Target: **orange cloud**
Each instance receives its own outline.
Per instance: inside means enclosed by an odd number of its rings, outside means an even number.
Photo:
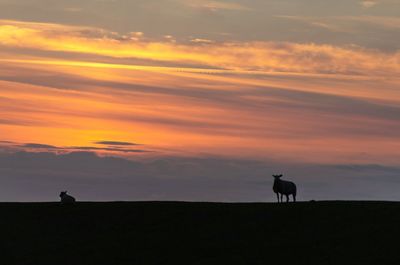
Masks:
[[[190,7],[200,9],[204,9],[215,12],[215,11],[224,10],[234,10],[238,11],[243,10],[250,10],[250,8],[249,8],[237,3],[232,3],[220,1],[202,0],[186,0],[181,3]]]
[[[339,159],[345,153],[349,156],[358,150],[369,148],[377,154],[395,154],[397,149],[390,147],[390,142],[397,137],[399,128],[397,118],[400,113],[394,106],[398,105],[399,92],[391,92],[387,83],[381,81],[347,80],[344,86],[342,80],[327,80],[323,78],[310,78],[303,76],[248,76],[220,73],[211,75],[198,73],[170,72],[141,69],[107,68],[106,64],[100,66],[80,64],[32,64],[28,61],[0,64],[0,79],[9,79],[0,83],[0,112],[6,120],[0,121],[3,140],[48,144],[56,146],[94,146],[93,142],[103,138],[118,141],[139,142],[158,152],[149,154],[174,153],[187,155],[204,153],[248,157],[263,157],[273,154],[298,160]],[[375,88],[378,84],[382,88],[378,93]],[[310,146],[314,146],[312,154],[308,153]],[[340,146],[340,152],[334,150]]]
[[[8,21],[1,21],[0,26],[0,44],[8,47],[32,49],[47,51],[72,52],[117,58],[133,58],[157,62],[165,62],[177,64],[200,65],[210,67],[241,71],[280,72],[310,74],[337,74],[375,76],[398,76],[400,72],[400,52],[388,53],[365,49],[360,47],[337,47],[329,45],[304,44],[288,43],[260,42],[241,43],[235,42],[227,43],[187,44],[146,40],[134,40],[121,37],[115,33],[109,32],[99,29],[66,26],[50,24],[27,23]]]
[[[378,4],[378,1],[366,0],[362,1],[361,0],[361,5],[366,8],[370,8],[373,7]]]
[[[139,36],[134,40],[97,29],[56,25],[3,21],[0,27],[1,58],[0,63],[0,120],[1,140],[67,147],[97,148],[94,142],[104,139],[116,142],[137,142],[161,153],[195,155],[207,154],[248,157],[284,157],[296,160],[331,161],[372,161],[377,158],[389,160],[399,154],[400,148],[393,143],[398,137],[400,129],[399,122],[399,53],[386,53],[355,47],[337,47],[326,45],[263,42],[241,43],[209,43],[205,44],[158,42]],[[143,65],[132,64],[120,60],[125,57],[142,59]],[[70,54],[94,56],[88,61],[78,60]]]

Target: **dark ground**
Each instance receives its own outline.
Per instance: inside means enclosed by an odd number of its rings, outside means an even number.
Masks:
[[[194,203],[155,202],[80,203],[68,206],[62,206],[57,203],[0,203],[0,264],[11,265],[16,264],[31,265],[67,265],[170,264],[204,264],[208,265],[239,264],[316,264],[321,265],[330,264],[375,265],[400,264],[400,203],[380,202],[305,202],[293,204],[252,203],[246,204]]]

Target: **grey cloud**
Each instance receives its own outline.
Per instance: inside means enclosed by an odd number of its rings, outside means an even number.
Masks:
[[[0,154],[0,201],[16,201],[57,200],[58,191],[67,189],[80,200],[183,200],[206,201],[274,201],[275,197],[272,191],[272,174],[283,173],[285,178],[296,182],[299,189],[299,200],[317,199],[341,199],[396,200],[400,199],[398,191],[400,187],[400,166],[359,164],[327,165],[286,163],[269,160],[262,161],[206,157],[201,158],[161,157],[147,161],[138,162],[115,157],[101,157],[89,152],[75,152],[67,154],[19,152]]]
[[[398,17],[399,1],[381,1],[372,8],[361,8],[360,3],[371,3],[379,1],[341,0],[333,2],[323,2],[315,0],[285,1],[278,0],[268,1],[261,0],[249,1],[242,0],[234,1],[210,1],[221,3],[220,6],[245,6],[248,12],[234,12],[228,9],[220,9],[221,12],[204,12],[194,9],[187,9],[188,4],[182,6],[181,2],[190,3],[190,1],[152,0],[144,1],[94,1],[90,0],[78,1],[65,0],[53,2],[50,6],[46,0],[30,1],[19,0],[9,1],[2,0],[0,4],[0,18],[30,21],[61,23],[71,25],[83,25],[99,27],[124,34],[131,32],[140,31],[151,37],[158,38],[167,35],[173,35],[179,40],[188,39],[192,37],[219,41],[226,40],[251,41],[277,41],[327,43],[340,45],[351,44],[380,49],[396,49],[399,40],[395,30],[383,32],[381,28],[370,27],[366,24],[349,23],[346,28],[355,30],[357,34],[327,31],[327,28],[332,28],[332,24],[328,27],[305,24],[298,21],[280,19],[275,16],[330,17],[344,16],[353,17],[369,16],[382,17]],[[196,1],[200,7],[207,1]],[[148,17],[152,18],[152,23],[148,23]],[[77,9],[81,12],[69,12]],[[212,10],[213,4],[207,8]]]
[[[87,147],[83,146],[79,147],[80,146],[76,146],[72,147],[64,148],[64,150],[78,150],[97,151],[109,151],[113,152],[130,153],[143,153],[152,152],[148,150],[136,149],[124,149],[120,148],[104,147]]]
[[[304,29],[297,29],[295,34],[303,34],[303,36],[298,36],[298,40],[307,41],[311,40],[316,43],[321,43],[337,45],[355,44],[360,46],[373,48],[391,52],[399,50],[399,38],[389,36],[398,36],[400,31],[398,16],[377,16],[361,14],[350,14],[346,16],[341,15],[337,16],[322,16],[318,13],[308,17],[295,15],[293,16],[277,16],[277,19],[283,20],[286,23],[296,23]],[[316,40],[314,36],[319,36]]]
[[[338,165],[331,165],[326,167],[328,168],[332,168],[351,172],[367,172],[371,174],[372,172],[380,174],[385,173],[392,173],[396,174],[398,173],[400,168],[391,166],[385,166],[377,164],[366,164],[362,165],[356,164],[340,164]]]
[[[48,152],[65,152],[67,153],[81,151],[89,151],[93,152],[98,151],[114,152],[123,153],[144,153],[155,152],[149,150],[141,149],[137,149],[127,148],[125,147],[134,146],[135,144],[120,142],[115,142],[120,144],[121,147],[106,146],[104,147],[82,146],[74,146],[66,147],[50,145],[37,143],[29,143],[21,144],[14,142],[4,141],[0,141],[3,146],[1,147],[7,147],[16,150],[33,150],[42,151],[44,150]],[[111,143],[113,141],[108,141]]]
[[[7,141],[1,140],[0,143],[5,144],[13,144],[15,143],[11,141]]]
[[[20,120],[4,119],[0,119],[0,124],[11,125],[17,125],[24,126],[35,125],[36,123],[34,122],[26,121],[19,119]]]
[[[22,147],[26,148],[41,149],[59,149],[58,147],[50,145],[34,143],[28,143],[21,146]]]

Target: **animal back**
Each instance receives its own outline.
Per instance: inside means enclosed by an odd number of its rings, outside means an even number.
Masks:
[[[74,197],[67,195],[63,197],[62,196],[61,201],[63,203],[74,203],[76,201]]]
[[[296,186],[293,182],[285,181],[281,181],[280,189],[280,193],[287,195],[294,194],[296,194],[297,190]]]

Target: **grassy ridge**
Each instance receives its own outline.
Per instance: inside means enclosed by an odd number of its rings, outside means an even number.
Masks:
[[[80,203],[70,206],[62,206],[56,203],[0,203],[0,245],[1,249],[0,264],[42,265],[51,264],[87,265],[142,264],[219,264],[364,264],[399,264],[400,252],[399,246],[400,234],[400,203],[378,202],[313,202],[290,204],[268,204],[260,203],[238,204],[162,202],[117,202],[113,203]]]

